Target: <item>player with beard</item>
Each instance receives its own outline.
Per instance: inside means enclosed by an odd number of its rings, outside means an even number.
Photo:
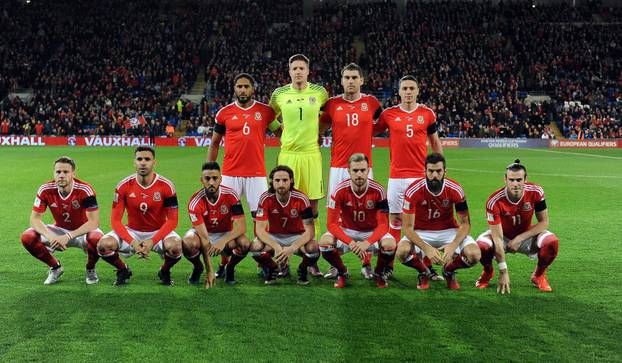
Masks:
[[[444,157],[436,152],[427,156],[425,160],[425,171],[426,177],[415,181],[407,188],[405,192],[402,217],[405,237],[399,242],[396,255],[404,265],[417,269],[419,273],[417,289],[429,289],[429,274],[428,267],[422,262],[425,255],[434,263],[443,265],[443,273],[449,289],[456,290],[460,287],[456,278],[456,270],[473,266],[480,260],[480,251],[473,238],[468,235],[471,227],[467,203],[464,191],[456,181],[445,177],[446,173],[446,162]],[[459,218],[459,225],[454,219],[454,209]],[[445,250],[442,256],[439,250]]]
[[[280,137],[281,131],[279,122],[275,120],[275,113],[269,106],[253,99],[256,83],[252,76],[247,73],[241,73],[234,78],[234,95],[235,101],[224,107],[216,114],[214,130],[208,152],[207,161],[216,161],[219,151],[220,143],[224,137],[225,142],[222,169],[222,184],[234,190],[237,195],[245,197],[252,215],[254,218],[257,208],[259,198],[267,189],[266,175],[264,154],[266,130],[270,130]],[[225,250],[221,256],[221,262],[216,273],[216,278],[224,277],[225,267],[229,260],[229,250]]]
[[[99,241],[98,246],[99,255],[107,262],[117,268],[115,285],[126,285],[132,275],[131,269],[120,259],[119,254],[128,257],[136,253],[142,258],[148,258],[151,250],[157,253],[165,260],[157,275],[163,285],[173,285],[170,272],[171,268],[180,260],[182,250],[181,239],[175,231],[178,221],[178,205],[175,187],[171,181],[154,172],[156,162],[154,149],[148,146],[140,146],[135,149],[134,156],[134,164],[136,173],[125,178],[116,186],[113,202],[111,217],[111,225],[114,230],[107,234]],[[123,225],[123,215],[127,210],[127,225]]]
[[[286,265],[293,254],[302,255],[302,261],[298,267],[298,284],[305,285],[309,284],[308,277],[308,266],[317,263],[319,256],[318,244],[314,239],[314,225],[313,214],[308,197],[294,188],[294,174],[290,167],[279,165],[270,172],[270,189],[261,196],[256,216],[256,228],[257,236],[251,246],[251,252],[254,258],[266,271],[264,275],[266,284],[274,284],[276,274],[277,264]],[[272,259],[271,255],[275,255],[276,262]]]
[[[202,167],[201,182],[204,186],[192,196],[188,204],[189,217],[193,226],[185,235],[182,242],[185,257],[195,266],[188,281],[192,284],[198,284],[203,268],[200,258],[202,254],[207,272],[205,284],[206,288],[212,287],[214,282],[214,275],[210,255],[226,254],[232,257],[225,269],[225,282],[230,285],[236,284],[234,276],[235,267],[246,255],[250,246],[250,241],[245,235],[246,227],[243,208],[239,197],[234,190],[221,184],[221,176],[219,164],[215,162],[205,162]]]
[[[328,232],[323,235],[320,241],[321,249],[323,256],[337,271],[337,281],[334,285],[335,288],[345,288],[347,271],[340,255],[350,250],[362,258],[368,253],[374,253],[378,254],[377,264],[374,277],[378,288],[387,288],[388,284],[384,277],[384,273],[394,256],[396,243],[394,238],[388,233],[388,205],[384,188],[378,183],[368,178],[369,172],[369,163],[366,155],[362,153],[355,153],[349,159],[349,171],[351,178],[338,184],[328,203]]]
[[[482,256],[481,261],[484,269],[480,277],[476,282],[476,288],[486,288],[494,275],[492,263],[493,258],[497,260],[499,271],[497,292],[503,293],[510,293],[510,282],[505,253],[514,253],[519,252],[537,260],[537,265],[531,276],[531,282],[541,291],[548,292],[552,291],[546,275],[547,269],[556,258],[559,247],[558,237],[553,233],[547,230],[549,222],[548,213],[544,192],[541,186],[527,181],[527,174],[526,167],[518,160],[506,167],[505,178],[505,186],[494,192],[488,199],[486,205],[487,221],[489,225],[489,230],[480,235],[477,240]],[[537,220],[536,224],[531,225],[534,213]]]

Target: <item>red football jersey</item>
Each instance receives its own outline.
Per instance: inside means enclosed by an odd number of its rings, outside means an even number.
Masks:
[[[526,183],[523,196],[519,201],[515,203],[509,200],[506,193],[506,187],[501,188],[494,192],[488,199],[486,204],[487,220],[489,225],[502,224],[503,233],[506,238],[511,239],[531,228],[531,223],[534,212],[541,211],[546,209],[545,197],[543,189],[539,185],[531,183]]]
[[[403,209],[403,213],[415,215],[414,230],[442,230],[459,227],[454,217],[454,205],[457,213],[463,213],[467,212],[465,194],[461,186],[456,182],[445,177],[441,191],[436,196],[428,189],[426,179],[422,178],[416,180],[406,189],[404,198]]]
[[[42,185],[37,192],[33,208],[33,212],[42,213],[49,207],[55,221],[56,226],[72,231],[78,228],[89,220],[86,215],[86,211],[94,211],[98,209],[95,192],[90,185],[78,179],[73,178],[73,186],[68,196],[64,198],[60,195],[57,185],[53,180]]]
[[[308,197],[300,191],[293,189],[290,194],[290,198],[287,203],[283,204],[278,200],[275,193],[265,192],[261,195],[256,215],[256,220],[269,222],[268,232],[276,234],[300,234],[304,232],[303,219],[312,219],[313,215]]]
[[[436,132],[436,116],[433,110],[419,103],[416,108],[409,112],[403,110],[399,105],[387,109],[382,112],[375,128],[375,133],[384,132],[387,128],[389,131],[390,145],[390,178],[417,178],[425,176],[425,160],[427,153],[427,135]]]
[[[216,123],[225,127],[225,141],[222,174],[227,176],[248,177],[266,176],[264,153],[266,129],[271,122],[275,120],[275,113],[269,106],[254,100],[252,105],[246,109],[242,108],[234,102],[222,108],[216,115]]]
[[[341,182],[336,188],[335,192],[331,196],[328,204],[328,208],[337,213],[341,220],[341,226],[348,229],[365,232],[374,230],[378,225],[378,212],[388,213],[388,204],[386,194],[384,188],[378,183],[372,180],[368,180],[368,188],[362,194],[358,195],[353,191],[350,178]]]
[[[233,226],[232,219],[244,218],[243,208],[239,197],[233,189],[220,185],[217,199],[214,203],[210,202],[206,195],[206,190],[203,188],[196,192],[190,199],[188,206],[189,216],[193,227],[204,223],[209,233],[219,233],[232,231]]]
[[[136,173],[119,182],[115,190],[112,209],[119,211],[123,214],[123,210],[127,210],[127,226],[135,230],[143,232],[151,232],[160,230],[167,220],[167,208],[178,208],[175,188],[172,182],[160,175],[156,174],[152,183],[147,187],[141,186],[136,179]]]
[[[364,153],[368,158],[371,166],[372,155],[371,151],[374,122],[379,117],[382,110],[380,103],[373,95],[362,95],[357,101],[348,101],[341,95],[329,99],[324,106],[324,112],[320,121],[332,125],[331,167],[348,168],[348,158],[355,153]]]

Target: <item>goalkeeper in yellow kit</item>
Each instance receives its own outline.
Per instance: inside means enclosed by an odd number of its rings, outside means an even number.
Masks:
[[[278,164],[289,166],[294,172],[295,187],[307,195],[310,201],[315,221],[315,239],[319,238],[318,203],[324,196],[322,157],[318,146],[319,119],[323,106],[329,97],[325,87],[308,82],[309,68],[309,59],[300,53],[289,58],[289,74],[291,78],[291,83],[275,90],[272,95],[269,104],[274,111],[277,117],[281,116],[283,129],[281,137],[281,149],[278,159]],[[312,271],[315,276],[320,271]]]

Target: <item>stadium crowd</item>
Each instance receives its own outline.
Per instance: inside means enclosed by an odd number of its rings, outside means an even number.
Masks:
[[[266,103],[273,89],[287,83],[286,60],[293,53],[302,52],[311,58],[311,81],[324,85],[331,95],[340,93],[340,68],[355,60],[367,71],[366,92],[376,95],[387,106],[397,104],[397,81],[403,74],[412,73],[419,79],[421,91],[419,99],[437,112],[440,137],[553,137],[548,123],[555,121],[566,138],[599,138],[622,137],[622,62],[621,25],[615,23],[621,11],[598,6],[573,8],[566,5],[529,6],[525,3],[498,5],[467,2],[408,3],[403,15],[392,2],[361,4],[319,4],[311,16],[304,18],[302,2],[273,3],[266,0],[205,2],[191,5],[155,1],[116,1],[74,3],[62,1],[53,3],[8,1],[0,5],[0,62],[0,99],[12,89],[33,87],[34,97],[30,103],[17,99],[1,103],[0,133],[64,135],[108,134],[165,135],[167,125],[176,126],[180,119],[187,120],[186,133],[208,135],[218,109],[230,102],[232,78],[242,70],[257,76],[256,98]],[[205,67],[205,98],[198,106],[178,99],[191,88],[201,67]],[[535,93],[550,96],[550,102],[525,104],[526,95]]]

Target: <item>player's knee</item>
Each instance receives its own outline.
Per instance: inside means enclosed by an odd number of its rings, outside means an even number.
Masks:
[[[401,216],[400,214],[391,214],[390,217],[390,227],[393,228],[398,229],[402,227],[402,223]]]
[[[249,248],[251,252],[260,252],[263,250],[264,246],[264,244],[257,238],[256,237],[250,245],[250,248]]]
[[[468,260],[468,265],[472,266],[476,264],[480,261],[481,257],[481,253],[480,248],[474,245],[469,245],[473,247],[474,248],[466,248],[463,252],[464,257]]]
[[[405,262],[408,257],[410,253],[410,247],[407,243],[403,243],[403,241],[401,241],[398,245],[396,251],[396,258],[402,262]]]
[[[97,249],[101,252],[106,251],[113,251],[117,249],[117,243],[115,239],[111,237],[104,237],[99,240],[99,241],[97,245]]]
[[[21,234],[21,241],[24,246],[28,248],[38,241],[40,239],[40,235],[35,231],[32,229],[28,229]]]
[[[190,253],[192,254],[199,250],[201,246],[200,247],[200,242],[198,238],[192,237],[185,237],[182,241],[182,248],[185,253]]]
[[[558,250],[559,242],[558,238],[554,233],[550,232],[546,232],[539,237],[540,241],[541,239],[540,248],[548,248],[553,249],[557,251]]]
[[[181,255],[182,251],[182,244],[181,239],[177,238],[170,238],[165,241],[165,247],[166,253],[170,256],[177,256]]]
[[[97,247],[98,243],[103,236],[102,232],[96,231],[91,231],[86,234],[86,239],[88,246],[92,249],[97,249]]]
[[[319,246],[317,242],[313,240],[312,240],[305,245],[305,250],[307,254],[315,254],[319,253]]]
[[[390,238],[387,238],[380,241],[380,246],[383,252],[384,251],[391,251],[395,252],[397,245],[394,239]]]

